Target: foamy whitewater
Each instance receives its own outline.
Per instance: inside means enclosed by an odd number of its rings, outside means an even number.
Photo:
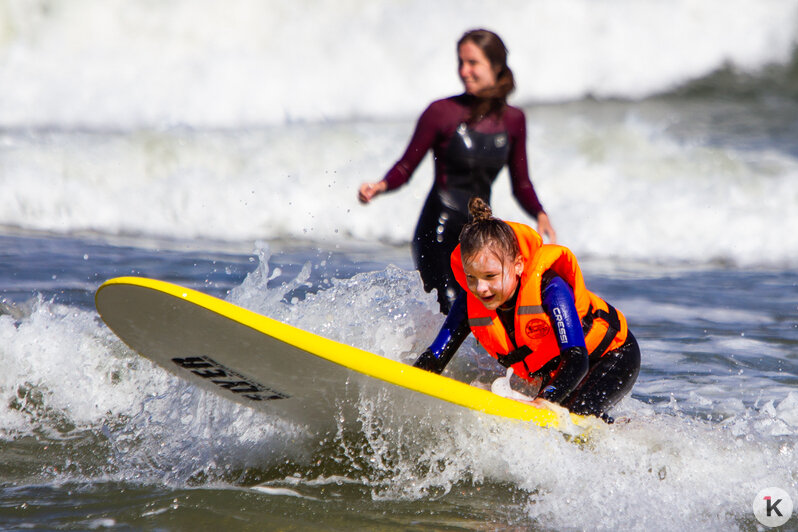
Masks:
[[[756,529],[751,503],[760,489],[778,486],[798,501],[798,126],[798,0],[420,2],[258,1],[0,0],[0,529],[223,529],[438,530],[703,530]],[[379,179],[402,154],[418,116],[430,101],[460,92],[454,43],[466,29],[492,28],[505,39],[518,87],[510,101],[526,112],[529,164],[536,190],[563,243],[578,255],[588,286],[624,312],[643,350],[643,368],[633,391],[613,412],[620,422],[596,428],[584,442],[547,430],[471,414],[445,418],[367,389],[355,391],[354,416],[340,415],[337,434],[322,438],[306,427],[234,404],[176,378],[129,350],[102,322],[93,307],[93,293],[105,279],[138,274],[192,287],[312,332],[410,364],[442,324],[434,294],[424,293],[407,245],[433,177],[428,156],[408,185],[363,207],[355,198],[360,182]],[[445,373],[464,382],[491,382],[504,372],[469,338]],[[493,209],[504,218],[532,223],[513,201],[504,172],[493,187]],[[784,528],[798,529],[795,515]]]
[[[675,107],[651,101],[635,105],[567,107],[539,105],[587,97],[638,99],[667,92],[723,68],[752,79],[789,62],[795,48],[797,1],[605,2],[505,2],[500,9],[479,3],[261,2],[172,1],[156,8],[147,3],[81,1],[71,2],[0,1],[0,144],[2,148],[0,225],[58,233],[86,232],[171,236],[232,241],[281,238],[348,239],[407,242],[431,180],[429,156],[408,187],[366,209],[356,204],[355,190],[362,181],[379,179],[402,153],[418,115],[431,100],[459,92],[454,44],[465,28],[492,27],[506,39],[518,87],[511,102],[527,107],[530,164],[535,186],[564,243],[578,253],[627,259],[692,261],[697,257],[740,263],[794,265],[798,259],[798,152],[773,150],[773,132],[750,125],[745,135],[728,137],[716,128],[727,120],[783,120],[795,110],[795,103],[717,101],[712,105]],[[494,193],[497,214],[510,219],[526,219],[510,196],[506,175],[499,178]],[[379,211],[393,214],[386,224]]]
[[[608,1],[577,0],[572,2],[507,0],[499,6],[474,1],[429,3],[419,0],[376,4],[366,1],[279,1],[237,0],[223,3],[211,0],[174,0],[155,7],[145,2],[78,0],[72,2],[5,0],[0,4],[0,79],[5,90],[0,109],[3,126],[51,126],[111,129],[181,125],[216,128],[368,118],[413,118],[427,101],[462,90],[456,74],[455,43],[466,28],[493,27],[506,41],[519,88],[515,98],[520,102],[574,100],[590,95],[598,97],[639,98],[666,91],[728,65],[753,74],[766,65],[787,63],[794,50],[798,4],[794,0]]]

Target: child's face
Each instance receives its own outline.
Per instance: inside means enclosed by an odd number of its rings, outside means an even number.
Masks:
[[[495,310],[513,296],[519,281],[519,277],[523,271],[523,258],[519,255],[513,258],[498,253],[491,248],[487,247],[476,252],[463,263],[464,270],[469,291],[489,310]]]

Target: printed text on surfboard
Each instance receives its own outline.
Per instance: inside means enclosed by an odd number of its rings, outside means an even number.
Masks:
[[[199,357],[172,358],[173,362],[178,366],[218,386],[242,397],[255,401],[282,399],[289,398],[287,394],[273,390],[227,367],[207,356],[197,356]]]

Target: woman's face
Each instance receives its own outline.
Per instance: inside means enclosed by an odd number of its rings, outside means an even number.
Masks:
[[[495,85],[498,73],[498,69],[493,67],[484,52],[473,41],[466,41],[460,45],[458,52],[459,58],[459,74],[464,85],[466,93],[473,95],[479,95],[480,92]]]
[[[489,310],[495,310],[512,297],[518,284],[518,279],[523,271],[523,257],[519,255],[513,259],[495,252],[492,248],[486,247],[476,253],[463,262],[464,271],[466,276],[468,290]]]

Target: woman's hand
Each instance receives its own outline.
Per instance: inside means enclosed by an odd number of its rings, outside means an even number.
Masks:
[[[548,244],[556,244],[556,233],[550,222],[548,217],[546,213],[541,211],[537,217],[538,232],[541,236],[548,237]]]
[[[358,198],[361,203],[366,204],[370,202],[373,198],[382,193],[387,189],[387,185],[384,180],[379,182],[367,183],[363,183],[360,187],[358,195]]]

